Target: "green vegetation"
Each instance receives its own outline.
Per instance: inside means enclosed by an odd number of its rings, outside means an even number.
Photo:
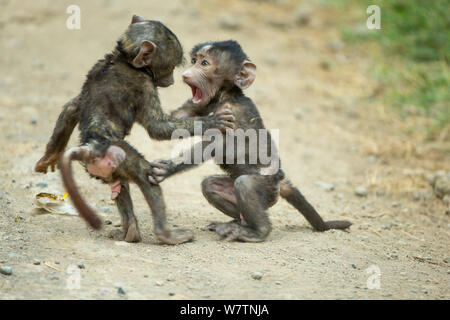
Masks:
[[[333,3],[342,8],[351,8],[348,15],[342,32],[344,40],[349,42],[370,45],[376,48],[374,75],[381,85],[386,89],[384,96],[386,102],[402,110],[414,107],[435,119],[435,124],[430,132],[438,131],[450,125],[450,76],[449,72],[450,52],[450,18],[449,14],[450,0],[386,0],[382,1],[368,0],[339,0]],[[381,8],[381,30],[369,30],[364,26],[368,15],[365,8],[374,3]],[[348,27],[348,23],[358,21],[359,27]]]

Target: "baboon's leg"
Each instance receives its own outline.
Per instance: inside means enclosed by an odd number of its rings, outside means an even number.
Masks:
[[[149,162],[130,145],[124,141],[118,141],[113,144],[123,149],[126,154],[126,158],[113,173],[112,181],[119,180],[130,180],[137,184],[144,196],[152,212],[154,227],[154,231],[159,240],[167,244],[177,244],[193,240],[193,232],[189,230],[169,230],[167,224],[164,200],[160,186],[151,184],[148,178],[151,173],[152,168]],[[129,223],[127,235],[129,231],[131,240],[134,232],[133,221],[128,214],[128,221]],[[136,225],[136,234],[138,234],[137,222]],[[120,197],[123,191],[119,192]]]
[[[167,226],[165,207],[161,187],[158,185],[152,185],[146,176],[138,185],[143,193],[147,202],[151,209],[153,217],[154,227],[154,231],[159,240],[167,244],[177,244],[190,241],[194,239],[194,235],[191,230],[181,229],[169,230]]]
[[[313,227],[316,231],[325,231],[331,229],[344,229],[349,228],[352,224],[350,221],[342,220],[324,221],[315,209],[306,199],[297,188],[293,186],[289,180],[285,179],[280,183],[280,195],[285,199],[292,205],[300,212],[302,213],[307,220]]]
[[[241,219],[240,218],[240,213],[237,206],[237,200],[235,194],[234,185],[235,179],[230,177],[226,175],[215,175],[205,178],[202,182],[202,193],[209,203],[227,215],[237,220]]]
[[[224,180],[214,181],[216,186],[216,191],[208,193],[213,204],[220,210],[236,219],[241,220],[242,224],[236,221],[227,223],[217,223],[210,228],[222,236],[226,236],[228,240],[239,240],[249,242],[260,242],[265,240],[271,230],[271,224],[268,216],[267,209],[276,202],[278,194],[278,186],[273,184],[269,178],[258,175],[243,175],[234,180],[234,198],[229,195],[229,180]],[[223,186],[226,192],[216,192]],[[235,204],[231,200],[236,200]]]
[[[121,217],[122,223],[122,231],[113,231],[111,234],[112,237],[129,242],[140,242],[141,238],[137,220],[133,212],[133,206],[128,182],[121,182],[121,191],[115,199],[116,204]]]

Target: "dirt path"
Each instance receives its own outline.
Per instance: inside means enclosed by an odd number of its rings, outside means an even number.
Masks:
[[[309,24],[301,26],[293,23],[294,12],[289,1],[277,1],[285,5],[264,1],[255,8],[256,1],[228,1],[229,9],[218,9],[223,1],[166,1],[163,7],[160,1],[76,1],[82,12],[82,30],[72,31],[65,28],[66,7],[75,1],[47,2],[45,6],[36,1],[2,1],[0,5],[0,109],[0,266],[12,266],[12,275],[0,275],[0,299],[96,298],[105,299],[441,299],[449,299],[450,255],[449,215],[441,201],[433,196],[425,177],[439,169],[450,171],[450,159],[423,145],[413,145],[402,132],[401,121],[380,107],[368,108],[367,98],[376,90],[368,75],[370,64],[363,55],[343,45],[337,38],[336,13],[324,7],[314,6]],[[268,128],[279,129],[282,164],[287,174],[326,219],[348,218],[355,223],[349,232],[315,233],[299,213],[282,200],[270,210],[274,230],[266,242],[257,244],[223,242],[213,233],[201,231],[200,227],[212,221],[227,221],[226,217],[214,210],[200,194],[201,178],[219,171],[212,163],[166,181],[163,185],[170,223],[195,230],[196,242],[173,247],[158,244],[152,233],[151,217],[138,188],[132,187],[136,212],[143,231],[143,242],[138,244],[115,242],[105,237],[119,219],[106,187],[91,179],[77,166],[78,182],[90,203],[98,208],[104,218],[114,222],[99,232],[91,232],[79,218],[42,214],[33,203],[34,195],[42,191],[64,192],[58,173],[42,175],[33,172],[34,163],[41,156],[62,105],[78,92],[89,68],[111,48],[133,13],[162,20],[178,35],[186,51],[199,41],[235,38],[258,66],[258,77],[248,94],[257,104]],[[151,141],[142,128],[136,126],[128,140],[149,159],[169,157],[173,143]],[[167,112],[190,97],[190,90],[181,83],[182,68],[177,70],[175,86],[159,91]],[[82,262],[80,289],[67,289],[68,267]],[[380,289],[367,289],[368,279],[379,271],[381,275]],[[353,191],[360,186],[367,187],[367,197],[357,197]],[[327,191],[317,185],[317,180],[333,184],[335,190]],[[262,272],[262,280],[252,279],[252,272]],[[71,139],[70,146],[77,144],[76,136]],[[120,286],[126,294],[117,293]]]

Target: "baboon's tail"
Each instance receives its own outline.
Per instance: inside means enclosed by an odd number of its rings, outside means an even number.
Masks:
[[[280,195],[299,211],[303,214],[307,221],[312,225],[315,230],[320,231],[325,231],[331,229],[345,229],[351,226],[352,224],[350,221],[343,220],[324,221],[314,208],[305,198],[297,188],[293,186],[289,180],[285,179],[280,182]]]
[[[86,202],[80,194],[76,185],[73,178],[71,162],[73,160],[82,160],[88,156],[89,150],[85,147],[75,147],[66,151],[61,157],[59,161],[59,165],[62,176],[63,182],[73,202],[81,217],[85,219],[89,224],[92,228],[97,229],[101,228],[102,223],[92,208],[88,206]]]

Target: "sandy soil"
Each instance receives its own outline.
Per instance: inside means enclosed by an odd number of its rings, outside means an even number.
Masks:
[[[433,195],[426,177],[438,170],[450,170],[449,156],[437,144],[413,138],[405,131],[405,121],[370,99],[378,89],[369,76],[371,65],[364,52],[345,46],[338,38],[339,13],[320,5],[312,4],[307,25],[295,24],[294,1],[226,1],[228,7],[223,8],[223,1],[161,1],[14,1],[0,0],[0,133],[0,267],[12,266],[12,275],[0,275],[0,299],[391,299],[450,299],[449,216],[443,203]],[[64,192],[58,172],[45,175],[32,172],[35,162],[41,157],[62,105],[78,93],[88,71],[96,61],[113,48],[118,37],[126,27],[133,13],[163,21],[178,35],[187,52],[196,42],[234,38],[239,41],[258,68],[257,80],[247,93],[257,104],[268,128],[280,130],[280,147],[283,167],[287,174],[326,219],[347,218],[355,223],[349,231],[314,232],[299,213],[282,200],[270,210],[274,230],[265,243],[256,244],[223,242],[213,233],[199,230],[211,221],[228,221],[226,217],[209,205],[201,196],[200,183],[203,177],[220,172],[212,163],[163,182],[170,225],[193,229],[197,238],[194,242],[177,246],[160,245],[153,234],[151,215],[139,191],[133,185],[132,192],[136,211],[143,233],[143,242],[138,244],[113,241],[106,236],[120,220],[106,186],[91,180],[77,164],[77,179],[83,193],[104,219],[114,222],[99,232],[90,231],[80,218],[41,213],[33,203],[35,194],[44,191]],[[169,158],[175,143],[151,141],[143,129],[136,125],[128,139],[149,159]],[[176,71],[176,85],[159,91],[165,110],[170,111],[191,96],[189,88],[181,83],[182,67]],[[81,30],[68,30],[65,25],[67,6],[75,3],[81,7]],[[82,262],[80,289],[69,289],[70,266]],[[380,289],[369,289],[371,273],[366,270],[371,266],[380,271]],[[353,191],[359,186],[367,187],[367,197],[357,197]],[[327,191],[317,185],[318,181],[333,183],[334,191]],[[262,280],[252,279],[252,272],[261,272]],[[75,133],[69,146],[78,143]]]

